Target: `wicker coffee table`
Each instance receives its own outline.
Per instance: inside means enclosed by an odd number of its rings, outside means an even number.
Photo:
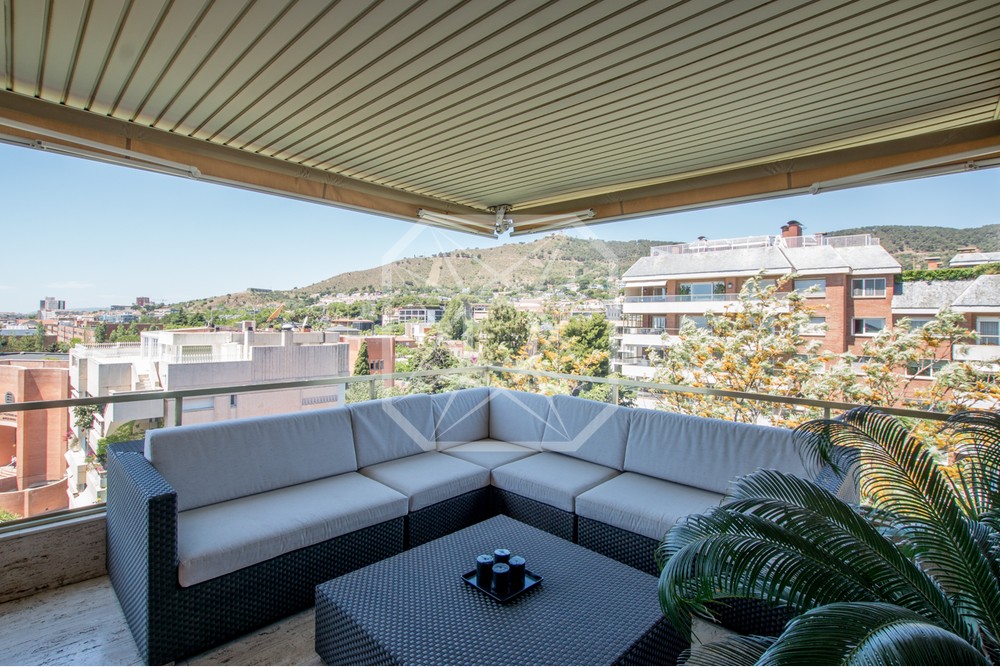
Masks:
[[[657,600],[657,578],[505,516],[499,516],[329,581],[316,588],[316,651],[329,664],[576,664],[672,664],[687,645],[663,618]],[[540,584],[502,606],[462,580],[461,575],[475,568],[475,556],[503,547],[527,558],[527,568],[544,578]]]

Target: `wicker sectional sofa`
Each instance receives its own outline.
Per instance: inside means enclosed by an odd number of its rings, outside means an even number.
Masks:
[[[481,387],[431,396],[420,395],[364,402],[349,407],[149,431],[144,442],[123,443],[109,448],[107,513],[109,574],[142,657],[151,664],[179,660],[310,606],[318,583],[501,513],[550,532],[654,574],[653,550],[661,536],[680,518],[720,503],[732,479],[759,468],[775,468],[813,479],[821,472],[804,468],[793,448],[790,431],[639,409],[629,409],[566,396],[550,396]]]

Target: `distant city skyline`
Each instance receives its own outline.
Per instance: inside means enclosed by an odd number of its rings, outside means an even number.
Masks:
[[[65,301],[69,310],[132,303],[139,295],[169,303],[242,291],[248,288],[289,289],[315,283],[343,272],[372,268],[391,260],[464,248],[479,248],[532,241],[543,235],[493,239],[446,231],[369,214],[0,144],[0,173],[5,191],[0,312],[32,313],[47,295]],[[606,240],[645,239],[686,242],[701,236],[716,238],[776,233],[787,220],[798,219],[810,233],[873,225],[972,227],[1000,223],[1000,168],[820,194],[797,196],[602,224],[566,231],[569,235]]]

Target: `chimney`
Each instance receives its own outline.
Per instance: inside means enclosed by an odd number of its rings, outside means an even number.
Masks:
[[[802,236],[802,225],[798,221],[792,220],[781,227],[781,234],[782,238],[794,238]]]
[[[929,270],[933,270],[941,268],[942,261],[940,257],[935,256],[925,258],[926,264],[926,268]]]

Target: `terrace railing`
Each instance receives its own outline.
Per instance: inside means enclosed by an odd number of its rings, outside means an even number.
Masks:
[[[179,391],[151,391],[124,393],[106,396],[14,403],[3,405],[4,428],[12,428],[19,424],[30,430],[36,424],[47,424],[51,419],[17,419],[18,414],[39,411],[68,410],[82,406],[98,406],[141,402],[164,401],[165,425],[181,425],[184,421],[184,405],[186,400],[217,396],[238,396],[246,394],[327,387],[345,387],[346,403],[376,398],[386,393],[388,384],[396,385],[392,392],[428,391],[428,381],[451,379],[451,384],[463,387],[505,385],[514,377],[521,382],[533,382],[546,393],[556,393],[584,385],[608,385],[607,401],[617,404],[624,392],[653,407],[657,396],[670,393],[691,394],[820,411],[826,418],[858,406],[853,404],[796,397],[761,394],[607,377],[596,377],[493,366],[470,366],[449,369],[363,376],[333,377],[325,379],[209,387]],[[58,511],[0,523],[0,533],[31,525],[70,520],[84,515],[103,512],[103,503],[98,502],[89,507]],[[66,461],[83,449],[92,465],[85,473],[66,472],[66,480],[45,480],[45,475],[29,485],[41,490],[47,484],[64,481],[63,490],[70,484],[93,483],[103,470],[91,461],[96,451],[93,443],[82,443],[72,451],[67,451]],[[944,421],[948,414],[904,408],[881,408],[884,412],[907,418]],[[0,487],[0,496],[11,491],[8,473],[5,487]],[[16,467],[4,472],[16,474]],[[68,424],[74,425],[71,413]]]

